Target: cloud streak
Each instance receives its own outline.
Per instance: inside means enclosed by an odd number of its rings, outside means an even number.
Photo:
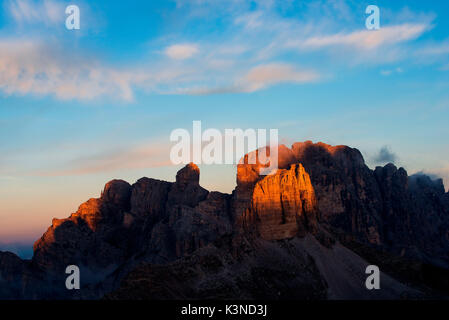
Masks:
[[[155,167],[168,166],[172,165],[168,156],[170,151],[169,146],[163,143],[144,143],[135,146],[103,151],[98,153],[89,155],[67,162],[60,169],[40,170],[36,170],[31,174],[35,176],[73,176],[93,174],[123,170],[142,169]]]
[[[300,84],[316,82],[321,78],[318,72],[311,70],[300,70],[289,64],[281,63],[271,63],[269,64],[264,64],[253,67],[247,73],[235,80],[233,85],[217,87],[195,87],[178,89],[177,93],[180,94],[203,95],[233,93],[250,93],[265,89],[275,85],[285,83]]]
[[[55,25],[63,22],[65,17],[64,12],[65,6],[60,2],[48,0],[41,1],[19,0],[11,1],[6,1],[5,7],[15,22],[21,25],[24,24],[34,24]]]
[[[302,83],[313,82],[319,79],[319,75],[315,71],[305,70],[296,70],[293,66],[286,64],[267,64],[254,67],[247,73],[241,81],[241,88],[243,92],[252,92],[266,88],[270,86],[282,83]]]
[[[429,28],[426,24],[407,24],[383,27],[381,29],[374,31],[367,30],[357,31],[350,33],[340,33],[331,35],[317,36],[308,38],[304,42],[296,45],[302,48],[306,48],[317,49],[325,47],[338,46],[347,46],[363,50],[368,50],[377,48],[383,45],[390,45],[399,43],[417,38]]]

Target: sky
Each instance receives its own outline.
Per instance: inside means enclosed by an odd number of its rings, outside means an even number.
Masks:
[[[281,142],[291,146],[292,142],[309,140],[358,147],[370,168],[390,162],[403,167],[410,173],[423,172],[439,176],[449,185],[449,3],[445,1],[373,1],[332,0],[326,1],[247,1],[243,0],[141,1],[51,1],[4,0],[0,3],[0,247],[33,242],[47,229],[53,217],[64,218],[75,212],[81,203],[100,194],[105,182],[115,178],[133,183],[142,176],[173,181],[180,166],[170,163],[170,133],[178,127],[192,131],[192,121],[200,120],[204,129],[251,128],[278,129]],[[209,190],[231,192],[235,185],[235,165],[201,165],[201,184]],[[73,3],[80,8],[80,30],[67,30],[65,8]],[[367,5],[377,5],[380,9],[380,30],[368,30],[365,26]]]

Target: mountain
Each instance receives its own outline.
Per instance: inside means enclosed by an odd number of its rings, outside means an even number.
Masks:
[[[449,196],[440,180],[434,180],[424,175],[408,176],[405,170],[391,164],[371,170],[365,165],[363,157],[357,149],[307,141],[290,147],[279,146],[279,170],[273,175],[259,176],[260,164],[238,164],[237,169],[237,186],[231,195],[208,191],[199,185],[199,168],[192,162],[178,172],[174,183],[147,178],[142,178],[132,185],[122,180],[112,180],[106,184],[100,198],[89,200],[67,219],[53,219],[52,225],[34,245],[34,254],[31,260],[22,260],[11,253],[0,252],[0,299],[193,299],[197,298],[258,299],[386,299],[447,297],[449,292]],[[379,265],[381,272],[381,290],[367,290],[365,286],[365,268],[371,264]],[[76,264],[81,270],[81,290],[66,290],[65,285],[65,267]]]

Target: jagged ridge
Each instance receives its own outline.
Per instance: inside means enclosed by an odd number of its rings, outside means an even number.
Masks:
[[[358,296],[361,288],[341,289],[339,281],[329,278],[329,274],[318,261],[334,255],[338,240],[348,243],[352,241],[447,268],[449,259],[448,208],[449,197],[440,181],[435,182],[426,177],[408,177],[406,171],[391,164],[372,171],[364,163],[363,157],[358,150],[344,146],[332,146],[307,142],[294,144],[291,149],[284,146],[279,147],[280,169],[274,176],[258,176],[258,165],[239,164],[237,170],[237,186],[232,195],[207,191],[199,185],[199,168],[191,163],[178,172],[175,184],[144,177],[132,185],[120,180],[113,180],[106,185],[100,198],[89,200],[67,219],[54,219],[51,228],[35,243],[33,260],[22,261],[12,254],[0,253],[1,298],[98,298],[118,287],[120,280],[141,263],[170,265],[202,250],[212,250],[224,239],[243,239],[250,244],[244,249],[234,245],[222,246],[222,256],[214,250],[220,260],[231,253],[230,265],[241,265],[238,259],[252,262],[254,268],[260,267],[263,272],[275,272],[266,259],[254,260],[249,258],[272,246],[273,240],[281,241],[272,252],[297,268],[312,263],[311,283],[296,277],[293,288],[274,274],[265,281],[274,281],[273,286],[281,290],[285,286],[300,296],[306,282],[315,289],[311,296],[323,298],[322,290],[330,283],[341,292],[336,298]],[[65,267],[71,263],[80,266],[83,277],[83,290],[71,292],[64,289]],[[297,237],[318,239],[324,247],[314,251],[296,241]],[[394,298],[407,289],[392,281],[390,291],[382,298]],[[253,290],[245,290],[248,297],[255,297]],[[254,276],[252,269],[239,275]],[[358,261],[355,254],[349,253],[351,261]],[[285,251],[284,246],[294,248]],[[289,256],[296,252],[296,258]]]

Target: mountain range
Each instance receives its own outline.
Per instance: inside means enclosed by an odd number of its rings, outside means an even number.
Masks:
[[[279,168],[275,174],[264,176],[259,175],[260,164],[238,164],[237,169],[237,185],[232,194],[209,191],[199,185],[200,170],[193,162],[178,171],[175,183],[143,177],[132,185],[122,180],[112,180],[106,184],[100,198],[90,199],[66,219],[53,219],[51,227],[35,242],[33,257],[26,261],[9,252],[0,252],[0,299],[295,299],[445,299],[449,297],[449,193],[445,192],[443,182],[422,174],[409,176],[405,170],[390,164],[370,170],[358,149],[342,146],[335,146],[307,141],[293,144],[291,148],[279,145]],[[82,280],[80,290],[67,290],[65,286],[67,265],[78,265]],[[381,270],[380,290],[368,290],[365,285],[367,265],[377,265]]]

